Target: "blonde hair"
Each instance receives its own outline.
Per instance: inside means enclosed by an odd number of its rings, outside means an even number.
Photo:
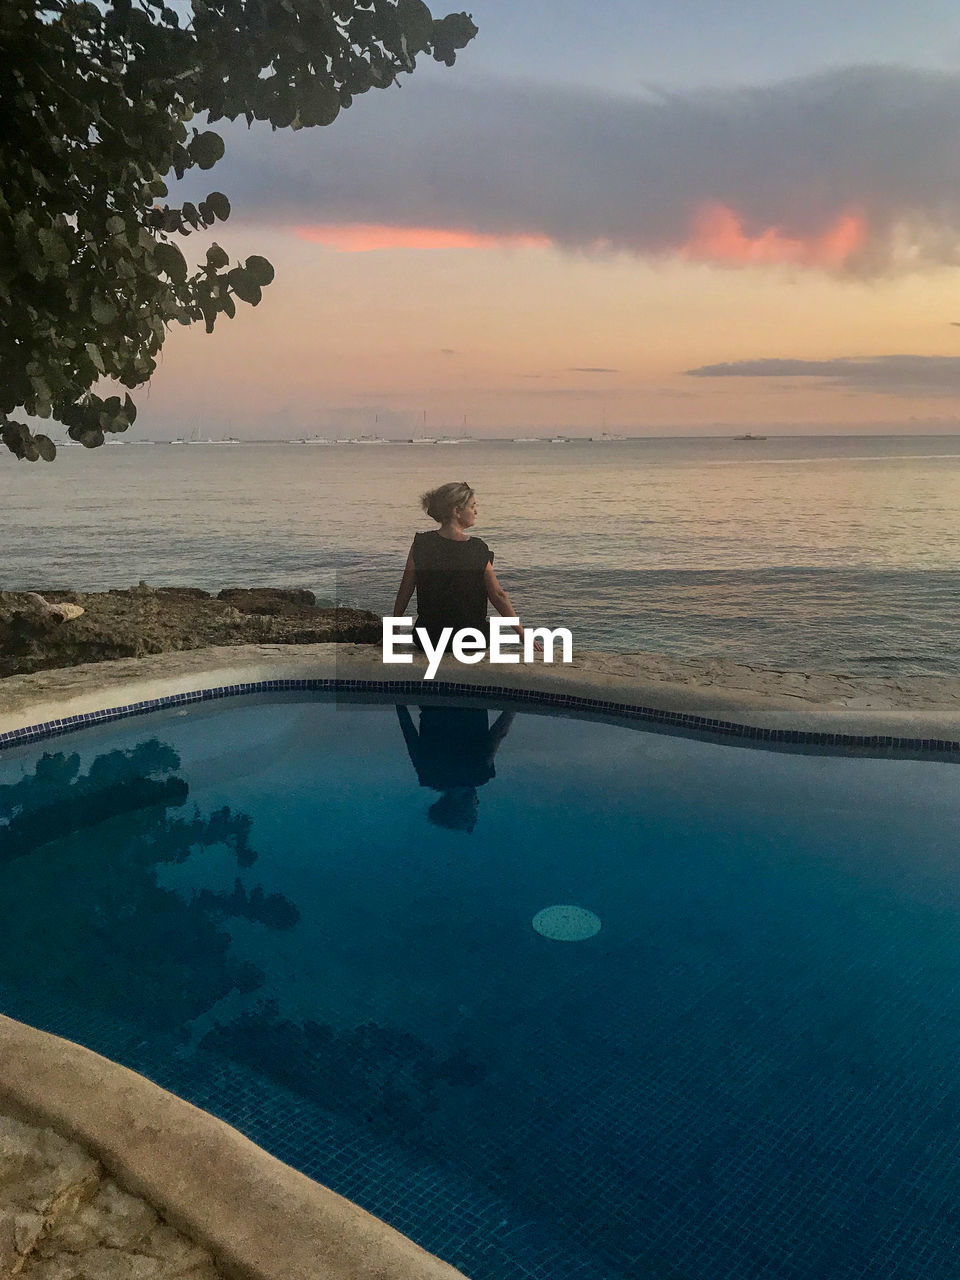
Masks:
[[[449,520],[456,510],[466,505],[474,495],[474,491],[467,482],[450,482],[421,495],[421,504],[425,512],[433,519],[442,524]]]

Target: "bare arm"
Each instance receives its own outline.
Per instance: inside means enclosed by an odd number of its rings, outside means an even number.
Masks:
[[[409,603],[416,585],[416,576],[413,558],[412,548],[407,559],[395,601],[392,616],[397,617],[405,616],[405,611]]]
[[[517,618],[518,616],[511,602],[507,593],[499,583],[491,562],[487,562],[485,570],[484,581],[488,600],[501,616]],[[538,652],[542,651],[542,644],[536,640],[535,647]],[[518,625],[518,631],[521,636],[525,633],[522,625]]]
[[[419,736],[406,705],[397,704],[396,711],[410,758],[416,768],[420,752]]]
[[[491,761],[503,740],[506,736],[515,717],[515,713],[511,711],[503,711],[489,730],[489,738],[491,749],[489,754]]]
[[[499,583],[493,568],[492,562],[488,562],[485,567],[484,578],[484,583],[488,600],[502,617],[518,617],[507,593]]]

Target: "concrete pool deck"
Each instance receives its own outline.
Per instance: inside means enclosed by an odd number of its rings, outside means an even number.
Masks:
[[[72,1141],[125,1191],[142,1199],[187,1240],[170,1246],[193,1259],[194,1270],[143,1272],[159,1279],[223,1275],[231,1280],[457,1280],[459,1273],[365,1211],[270,1156],[234,1129],[136,1074],[79,1046],[0,1016],[0,1179],[3,1173],[3,1117],[53,1131],[50,1141]],[[674,659],[652,654],[577,653],[573,665],[463,666],[445,658],[437,679],[465,686],[558,694],[769,729],[894,737],[945,742],[960,742],[960,677],[867,677],[761,668],[720,661]],[[267,644],[201,649],[52,670],[0,679],[0,734],[151,700],[272,680],[417,681],[426,663],[384,666],[377,646],[324,644],[295,646]],[[0,1239],[28,1241],[36,1219],[10,1213],[0,1200]],[[29,1278],[34,1263],[25,1254],[16,1270]]]
[[[170,1227],[164,1255],[151,1259],[144,1249],[128,1251],[145,1265],[124,1270],[115,1256],[112,1269],[42,1270],[44,1280],[83,1276],[121,1276],[126,1280],[202,1280],[219,1275],[235,1280],[463,1280],[462,1274],[359,1207],[266,1153],[230,1126],[127,1069],[82,1047],[0,1015],[0,1187],[18,1170],[10,1156],[10,1119],[49,1131],[54,1145],[59,1137],[74,1145],[52,1168],[50,1178],[82,1205],[97,1194],[95,1163],[102,1166],[119,1187],[141,1199]],[[1,1275],[31,1275],[33,1263],[43,1264],[42,1255],[31,1257],[44,1232],[28,1215],[50,1216],[57,1194],[51,1206],[22,1209],[0,1196],[0,1245],[6,1230],[19,1257]],[[183,1258],[185,1243],[176,1233],[197,1245],[182,1268],[159,1266]],[[84,1155],[89,1163],[84,1179],[68,1171]]]
[[[670,658],[651,653],[625,654],[577,652],[573,664],[492,665],[487,662],[467,666],[445,657],[436,681],[576,696],[771,729],[960,741],[960,676],[860,676],[751,666],[720,660]],[[0,679],[0,734],[62,718],[203,689],[281,679],[336,679],[369,682],[418,680],[426,665],[419,654],[412,665],[383,665],[378,646],[342,644],[264,645],[214,647],[42,671]]]

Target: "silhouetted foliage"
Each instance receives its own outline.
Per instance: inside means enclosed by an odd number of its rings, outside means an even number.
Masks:
[[[231,954],[231,937],[218,922],[241,917],[275,930],[291,928],[300,914],[287,898],[235,882],[232,893],[203,889],[189,897],[158,882],[158,868],[226,848],[242,869],[258,859],[249,842],[251,819],[224,806],[208,815],[174,816],[167,810],[183,806],[189,795],[188,783],[176,773],[180,759],[169,745],[152,739],[130,750],[115,750],[97,757],[83,774],[79,754],[44,754],[32,773],[0,788],[0,868],[5,909],[0,939],[0,975],[5,983],[48,984],[70,1002],[100,1005],[112,1016],[137,1023],[148,1009],[150,1024],[156,1032],[177,1032],[232,991],[250,993],[263,983],[261,971]]]
[[[18,411],[63,423],[73,439],[93,448],[134,421],[136,410],[130,394],[102,396],[92,389],[101,377],[132,390],[150,380],[169,325],[202,322],[209,333],[220,315],[234,317],[237,300],[255,306],[274,275],[272,264],[256,254],[235,265],[215,242],[190,264],[178,239],[227,219],[231,211],[227,195],[213,190],[200,203],[167,204],[169,175],[211,169],[224,154],[224,142],[205,122],[241,118],[269,121],[274,129],[329,125],[357,93],[388,86],[424,52],[449,65],[477,31],[464,12],[435,20],[423,0],[193,0],[190,21],[160,0],[6,0],[0,8],[0,118],[0,174],[0,439],[18,458],[52,460],[57,450],[51,438],[8,416]]]
[[[343,1112],[405,1140],[423,1138],[423,1126],[447,1097],[447,1089],[471,1089],[483,1081],[487,1070],[462,1048],[445,1057],[410,1033],[371,1021],[339,1032],[327,1025],[311,1020],[301,1022],[281,1017],[276,1000],[266,999],[225,1025],[218,1024],[203,1038],[203,1047],[230,1058],[333,1111]]]

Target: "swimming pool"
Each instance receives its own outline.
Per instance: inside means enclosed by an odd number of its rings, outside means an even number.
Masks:
[[[290,694],[246,697],[107,724],[0,754],[0,1010],[106,1053],[229,1121],[273,1153],[374,1212],[475,1279],[742,1280],[743,1276],[953,1278],[960,1203],[960,798],[954,764],[757,751],[612,724],[464,706],[356,703]]]

